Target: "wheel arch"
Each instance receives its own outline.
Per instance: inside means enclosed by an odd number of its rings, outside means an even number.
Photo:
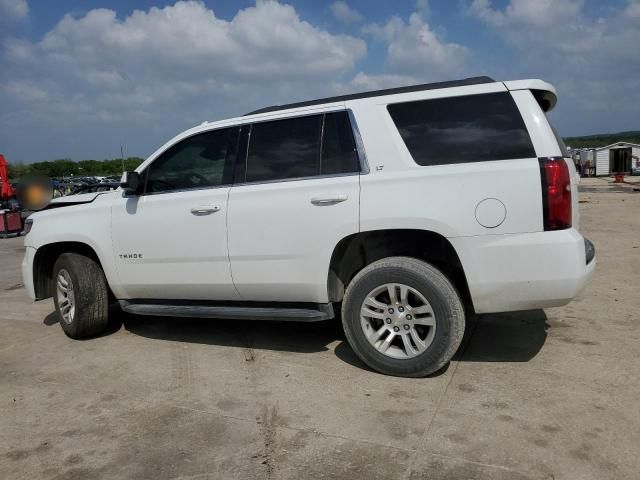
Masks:
[[[356,274],[366,266],[385,257],[396,256],[407,256],[422,260],[436,267],[446,275],[456,288],[466,308],[473,310],[473,304],[468,285],[466,275],[459,256],[450,241],[442,235],[434,231],[415,229],[380,229],[355,233],[345,237],[336,244],[332,253],[327,278],[327,289],[329,301],[338,302],[342,300],[346,287]]]
[[[51,297],[53,292],[53,268],[57,259],[64,253],[76,253],[91,258],[104,270],[103,264],[95,249],[86,243],[75,241],[61,241],[43,245],[37,248],[34,258],[33,265],[33,280],[36,300],[42,300]]]

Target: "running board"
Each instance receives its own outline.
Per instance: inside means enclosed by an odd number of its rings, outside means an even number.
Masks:
[[[173,303],[169,302],[144,303],[140,301],[119,300],[120,307],[125,312],[138,315],[156,316],[204,318],[233,319],[238,320],[270,320],[281,321],[314,322],[335,318],[332,304],[314,304],[308,308],[294,307],[233,306],[209,305],[196,303],[192,304],[180,302]]]

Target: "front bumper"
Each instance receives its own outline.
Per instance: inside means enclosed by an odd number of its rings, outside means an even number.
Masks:
[[[25,252],[21,266],[23,282],[25,288],[27,292],[28,297],[32,300],[36,301],[33,273],[33,264],[35,256],[37,250],[35,248],[27,246],[25,248]]]

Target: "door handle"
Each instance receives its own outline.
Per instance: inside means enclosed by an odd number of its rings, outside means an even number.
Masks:
[[[346,201],[348,198],[348,196],[344,194],[339,194],[329,197],[315,197],[311,199],[311,204],[318,206],[327,206],[332,205]]]
[[[191,208],[191,213],[196,216],[202,216],[209,215],[213,213],[218,212],[221,208],[217,205],[206,205],[204,206],[200,206]]]

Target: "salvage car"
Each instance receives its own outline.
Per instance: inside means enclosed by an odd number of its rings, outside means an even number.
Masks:
[[[349,345],[368,366],[386,374],[415,377],[428,375],[443,367],[460,347],[467,315],[561,306],[571,301],[591,278],[596,263],[594,246],[580,234],[577,186],[579,179],[567,150],[545,116],[558,101],[555,87],[541,80],[496,81],[486,76],[455,81],[382,90],[269,107],[236,118],[199,125],[172,138],[132,172],[126,173],[116,191],[87,193],[60,198],[29,218],[22,271],[28,296],[36,300],[53,297],[63,331],[74,339],[98,335],[107,327],[109,302],[116,300],[125,312],[141,315],[304,321],[318,321],[340,316]]]

